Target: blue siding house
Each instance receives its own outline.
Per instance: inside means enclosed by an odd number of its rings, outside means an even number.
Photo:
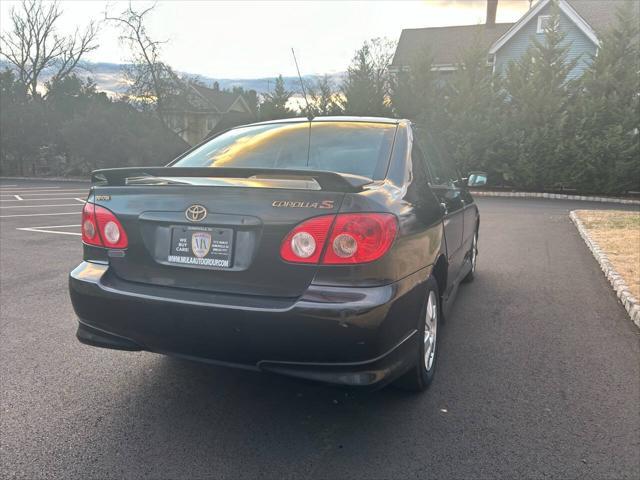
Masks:
[[[432,70],[445,74],[455,71],[460,63],[463,51],[474,46],[480,46],[488,50],[488,65],[496,73],[502,73],[510,62],[519,60],[531,45],[533,39],[544,40],[544,28],[556,8],[559,15],[559,26],[566,35],[564,40],[569,47],[569,59],[577,59],[577,64],[570,75],[575,78],[582,74],[599,48],[601,33],[615,25],[617,11],[624,4],[631,4],[637,16],[640,12],[640,0],[539,0],[514,24],[496,24],[495,21],[499,0],[487,0],[487,22],[479,25],[444,27],[403,30],[390,68],[394,73],[408,70],[415,58],[427,51],[433,59]]]
[[[489,48],[489,58],[495,73],[502,73],[510,62],[520,59],[531,45],[533,39],[544,40],[544,32],[546,24],[552,17],[555,10],[559,16],[559,27],[566,35],[564,42],[569,47],[568,54],[569,58],[577,60],[576,66],[570,74],[572,78],[579,77],[587,67],[591,59],[596,53],[599,46],[598,34],[595,28],[579,13],[580,9],[590,17],[596,15],[600,16],[598,24],[602,24],[602,16],[613,20],[618,2],[586,0],[589,2],[577,0],[541,0],[531,9]]]

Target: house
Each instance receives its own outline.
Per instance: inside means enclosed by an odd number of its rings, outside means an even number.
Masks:
[[[625,2],[631,2],[637,12],[640,6],[638,0],[539,0],[515,23],[495,23],[498,0],[488,0],[486,23],[477,25],[411,29],[403,30],[390,68],[393,73],[406,70],[422,55],[429,55],[433,58],[432,69],[446,74],[456,70],[465,51],[472,47],[478,46],[488,51],[488,65],[496,73],[503,72],[509,62],[519,60],[532,43],[532,38],[542,38],[545,27],[553,11],[555,2],[558,6],[560,28],[566,33],[565,41],[569,46],[569,58],[579,60],[570,76],[579,76],[587,66],[591,58],[597,51],[601,34],[615,22],[617,9]]]
[[[577,60],[577,64],[570,74],[572,78],[579,77],[588,66],[593,56],[597,53],[602,33],[615,24],[616,20],[616,13],[623,4],[631,2],[637,13],[640,3],[636,0],[555,0],[540,0],[510,28],[507,32],[491,45],[489,52],[489,58],[495,72],[499,73],[504,71],[509,62],[519,59],[524,54],[531,44],[531,38],[543,39],[545,27],[554,13],[554,2],[559,16],[559,27],[566,34],[565,41],[569,47],[568,58]]]
[[[163,106],[162,113],[166,123],[172,130],[178,134],[190,145],[195,145],[205,138],[218,131],[255,120],[255,115],[241,94],[225,91],[221,91],[217,88],[209,88],[197,83],[190,82],[186,84],[185,91],[168,98]]]
[[[498,0],[488,0],[486,20],[485,24],[425,28],[403,29],[390,67],[391,72],[396,73],[408,70],[412,64],[416,64],[426,56],[430,56],[432,63],[432,70],[440,72],[444,77],[457,69],[465,52],[471,47],[479,47],[486,51],[501,37],[515,25],[511,23],[495,23]]]

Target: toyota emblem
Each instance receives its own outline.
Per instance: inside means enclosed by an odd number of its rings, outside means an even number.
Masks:
[[[199,222],[205,219],[207,215],[207,211],[205,207],[201,205],[191,205],[185,212],[185,215],[188,220],[194,222]]]

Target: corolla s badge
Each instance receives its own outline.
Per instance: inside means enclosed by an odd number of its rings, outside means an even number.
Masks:
[[[191,206],[185,211],[185,215],[188,220],[194,222],[199,222],[205,219],[207,215],[207,211],[204,206],[195,204]]]

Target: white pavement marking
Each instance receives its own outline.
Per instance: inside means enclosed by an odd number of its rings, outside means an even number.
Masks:
[[[0,210],[5,209],[26,208],[39,208],[56,207],[77,206],[79,204],[75,203],[73,204],[56,204],[34,205],[20,205],[6,206],[2,206],[1,205]]]
[[[11,202],[19,202],[17,201],[26,202],[37,202],[48,201],[71,200],[79,200],[79,197],[57,197],[53,198],[28,198],[26,199],[22,198],[19,200],[12,200],[0,199],[0,206],[4,203]],[[86,201],[82,200],[83,204]],[[68,194],[71,195],[73,194]]]
[[[9,186],[4,186],[0,187],[0,191],[16,190],[19,189],[22,191],[33,190],[37,191],[38,190],[53,190],[60,189],[60,186],[42,187],[20,187],[16,185],[7,185]],[[6,188],[8,187],[16,187],[14,188]]]
[[[62,188],[58,185],[53,185],[41,186],[43,185],[37,186],[32,184],[28,185],[20,185],[12,184],[10,185],[0,185],[0,190],[1,188],[12,187],[17,187],[27,189],[51,189]]]
[[[76,200],[84,204],[85,203],[87,202],[84,199],[76,197],[77,198],[73,198]]]
[[[88,188],[86,189],[60,190],[52,191],[44,191],[46,192],[41,191],[32,193],[32,192],[25,193],[21,191],[4,192],[0,193],[0,197],[10,197],[16,195],[14,194],[19,194],[23,197],[30,196],[42,196],[54,194],[63,194],[82,193],[86,193],[90,190]]]
[[[14,195],[14,198],[19,201],[23,201],[24,199],[18,195]]]
[[[75,232],[69,232],[54,230],[48,230],[54,228],[61,228],[80,227],[80,225],[61,225],[59,226],[52,226],[32,227],[16,228],[17,230],[44,233],[60,234],[65,235],[81,236],[81,233]]]
[[[82,225],[78,224],[72,224],[70,225],[63,225],[43,226],[26,227],[16,228],[18,229],[31,228],[40,229],[59,228],[64,228],[79,227]]]
[[[0,218],[26,217],[45,216],[69,215],[80,215],[82,211],[76,211],[78,212],[74,212],[52,213],[48,213],[26,214],[20,214],[4,215],[0,215]]]

